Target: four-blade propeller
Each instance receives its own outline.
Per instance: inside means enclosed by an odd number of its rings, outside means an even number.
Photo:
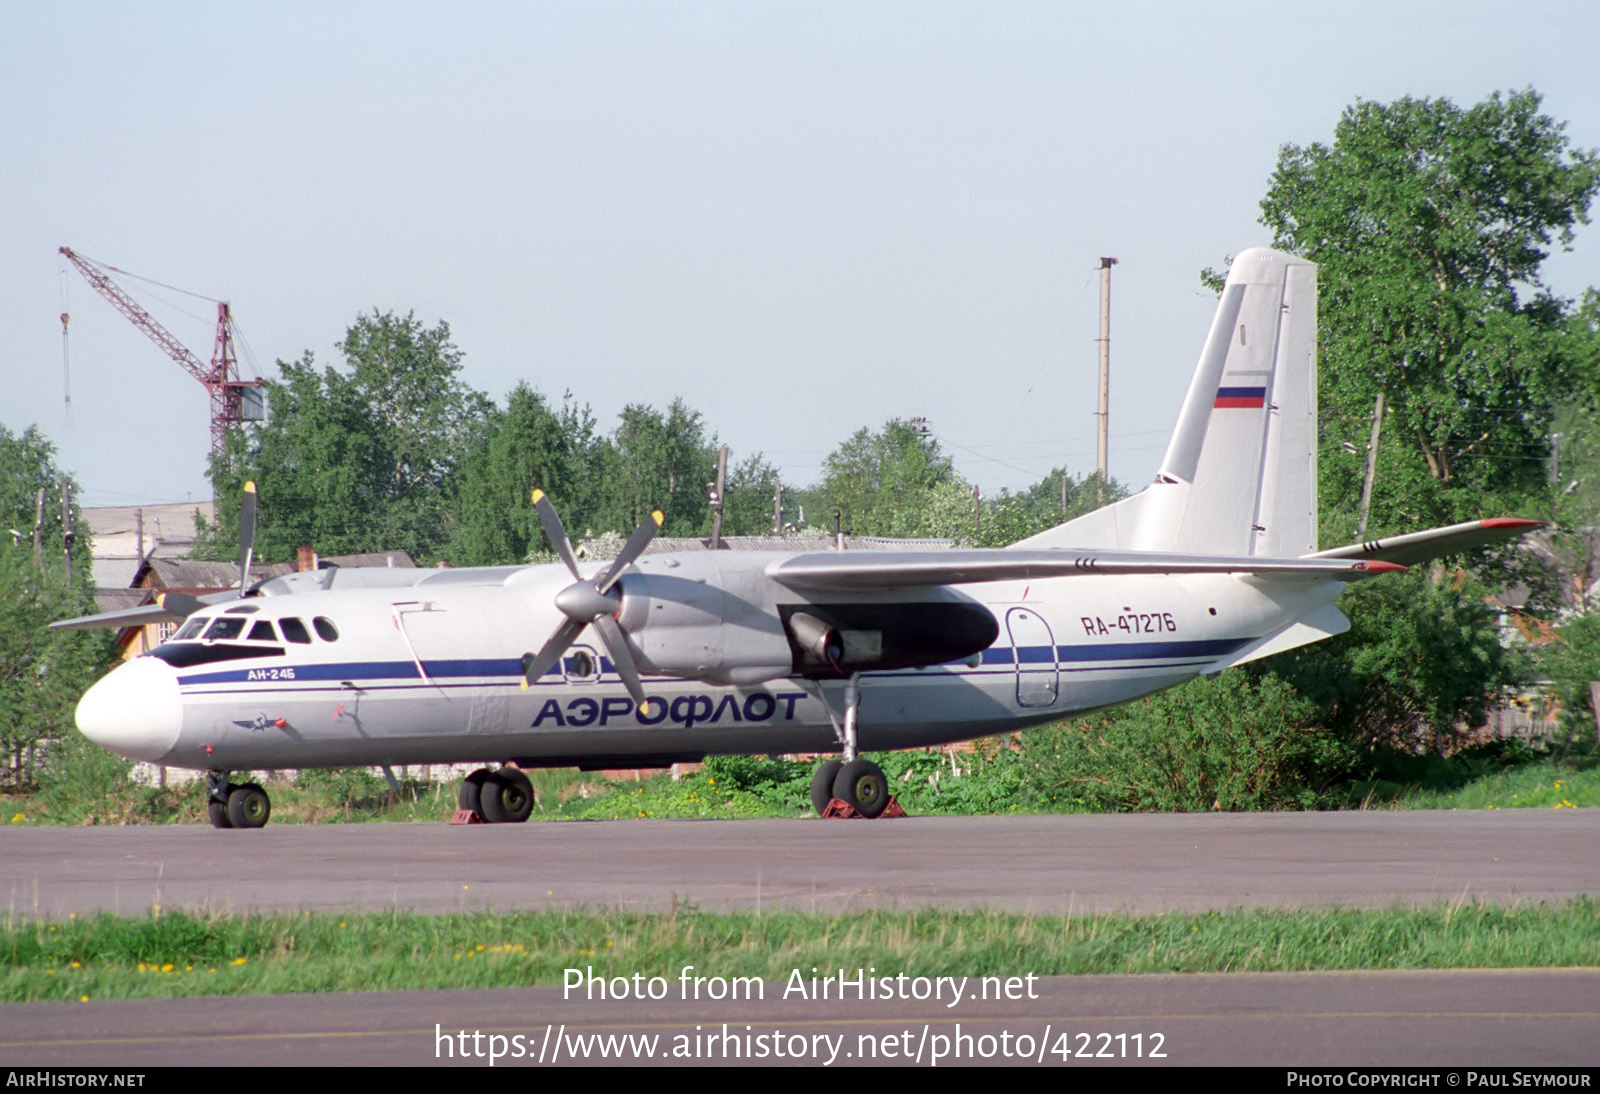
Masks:
[[[523,655],[524,688],[531,685],[552,668],[585,627],[592,624],[598,632],[619,675],[641,712],[646,710],[647,702],[636,664],[628,648],[625,634],[615,618],[621,607],[621,593],[617,583],[656,535],[664,519],[659,509],[637,527],[610,566],[592,578],[584,578],[578,568],[577,559],[559,515],[542,490],[534,490],[531,497],[547,538],[576,581],[556,594],[555,604],[567,617],[538,652]]]

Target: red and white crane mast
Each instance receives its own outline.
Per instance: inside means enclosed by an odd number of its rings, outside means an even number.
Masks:
[[[213,353],[209,365],[203,362],[113,281],[107,268],[63,246],[59,252],[78,269],[88,283],[183,368],[208,388],[211,405],[210,428],[212,454],[220,456],[224,451],[229,430],[248,421],[259,421],[263,417],[260,379],[244,380],[239,377],[230,310],[228,302],[217,302],[217,325]]]

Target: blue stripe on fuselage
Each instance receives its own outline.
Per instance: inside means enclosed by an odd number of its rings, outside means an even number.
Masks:
[[[1232,653],[1253,640],[1249,638],[1231,639],[1078,645],[1009,647],[997,645],[982,652],[983,665],[1048,664],[1053,656],[1060,663],[1098,662],[1187,658],[1213,658]],[[270,677],[271,682],[294,683],[325,681],[418,680],[417,666],[411,661],[379,661],[268,666],[292,671],[293,675]],[[522,674],[520,659],[505,658],[452,659],[423,661],[428,679],[515,678]],[[178,677],[181,686],[246,682],[268,682],[264,669],[240,668]],[[546,675],[560,675],[560,667],[554,667]],[[602,671],[613,671],[608,663],[602,663]]]

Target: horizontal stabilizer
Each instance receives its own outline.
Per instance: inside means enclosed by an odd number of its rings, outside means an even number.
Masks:
[[[1543,526],[1545,522],[1512,518],[1490,518],[1333,548],[1305,556],[1312,559],[1358,559],[1379,560],[1409,565],[1474,548],[1515,538]]]
[[[1176,555],[1157,552],[1118,551],[1020,550],[1012,548],[959,550],[936,552],[809,552],[773,562],[766,570],[767,576],[789,587],[866,590],[1093,575],[1168,575],[1225,573],[1267,576],[1313,577],[1349,581],[1405,568],[1383,561],[1348,561],[1336,559],[1276,559],[1247,556]]]
[[[1335,605],[1328,603],[1282,628],[1233,653],[1214,666],[1214,670],[1241,665],[1345,633],[1350,627],[1349,621]]]

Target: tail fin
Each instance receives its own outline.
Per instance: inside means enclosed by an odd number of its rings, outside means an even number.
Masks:
[[[1296,557],[1316,551],[1317,519],[1316,486],[1317,405],[1316,386],[1317,285],[1315,265],[1295,257],[1265,249],[1251,249],[1234,259],[1215,316],[1156,481],[1140,494],[1019,542],[1018,547],[1093,547],[1189,553]]]

